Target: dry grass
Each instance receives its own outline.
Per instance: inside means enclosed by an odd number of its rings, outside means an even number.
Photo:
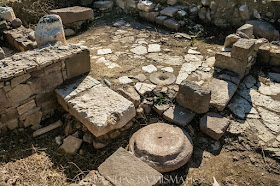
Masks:
[[[6,186],[9,185],[29,185],[27,186],[36,185],[57,185],[61,186],[63,185],[67,185],[66,181],[66,177],[63,172],[63,170],[53,169],[53,164],[47,155],[43,152],[39,153],[36,153],[26,158],[5,164],[1,165],[0,170],[0,185]]]

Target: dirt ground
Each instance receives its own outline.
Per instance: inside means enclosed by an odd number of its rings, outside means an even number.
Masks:
[[[233,30],[222,31],[218,29],[206,27],[204,35],[192,41],[184,38],[175,38],[174,33],[146,22],[129,17],[124,19],[129,25],[120,28],[111,26],[121,18],[109,15],[104,17],[97,17],[89,29],[68,39],[69,43],[81,44],[91,48],[92,64],[91,75],[102,82],[105,78],[113,84],[113,89],[120,87],[117,78],[124,76],[133,76],[143,72],[141,68],[152,63],[159,68],[172,66],[177,77],[181,65],[168,65],[168,60],[175,56],[185,56],[188,48],[193,47],[203,55],[205,59],[214,56],[215,52],[221,50],[225,36]],[[63,128],[58,129],[37,138],[32,138],[32,129],[17,130],[8,133],[4,136],[0,136],[0,185],[68,185],[79,180],[91,170],[95,170],[102,162],[121,146],[127,148],[128,142],[133,133],[147,124],[165,120],[152,113],[145,119],[137,120],[132,128],[125,132],[103,149],[97,151],[90,145],[84,143],[76,156],[65,156],[57,151],[59,145],[54,141],[57,136],[65,137]],[[280,164],[265,153],[260,145],[253,129],[248,128],[237,135],[228,131],[224,137],[217,142],[199,131],[199,115],[190,124],[195,131],[192,137],[194,145],[194,153],[189,163],[175,171],[164,174],[165,182],[161,185],[212,185],[214,176],[220,185],[280,185]],[[160,44],[163,52],[168,56],[162,64],[147,57],[134,55],[129,51],[135,44],[155,43]],[[96,55],[97,49],[108,48],[112,49],[112,54],[105,55],[107,60],[120,66],[111,69],[103,62],[95,63],[101,56]],[[36,172],[31,171],[34,167],[46,167],[45,174],[49,176],[42,177],[36,176]],[[55,116],[45,121],[43,126],[60,119],[64,120],[62,112],[57,112]],[[223,114],[231,118],[228,109]],[[38,174],[43,171],[38,168]],[[15,167],[20,167],[16,172]]]

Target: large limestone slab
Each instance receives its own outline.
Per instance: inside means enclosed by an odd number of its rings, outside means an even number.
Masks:
[[[50,13],[59,15],[61,18],[64,25],[68,25],[72,23],[78,22],[79,21],[83,21],[90,20],[94,18],[94,14],[92,9],[90,8],[83,7],[77,6],[73,6],[75,7],[70,7],[58,9],[52,10],[51,9]]]
[[[89,131],[97,137],[105,134],[115,129],[121,128],[131,120],[136,114],[135,108],[133,103],[123,97],[109,88],[104,86],[94,79],[89,76],[85,77],[84,76],[73,82],[70,82],[57,89],[56,90],[58,101],[62,106],[68,110],[70,114],[74,116],[82,123],[87,127]]]
[[[162,175],[154,169],[143,162],[124,149],[120,148],[101,164],[98,168],[98,170],[102,176],[111,181],[113,185],[120,186],[132,186],[130,185],[139,186],[149,186],[158,185],[161,179],[162,179]]]

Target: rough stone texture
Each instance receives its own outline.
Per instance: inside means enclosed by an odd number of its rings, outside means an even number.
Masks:
[[[204,133],[216,140],[219,140],[224,134],[226,130],[229,125],[229,120],[218,114],[216,113],[210,112],[206,114],[200,119],[200,130]]]
[[[45,45],[50,42],[54,42],[59,41],[63,43],[64,44],[66,44],[66,42],[63,25],[61,19],[58,15],[53,15],[47,15],[41,18],[38,23],[35,29],[35,38],[38,46],[40,47]]]
[[[221,80],[215,78],[209,83],[208,87],[211,91],[211,97],[210,106],[217,108],[218,111],[223,111],[226,106],[236,91],[237,90],[237,86],[236,85],[232,83],[227,81]]]
[[[202,87],[187,80],[185,80],[180,84],[178,93],[176,97],[176,100],[179,105],[183,107],[191,110],[197,113],[204,113],[208,112],[209,108],[210,101],[211,97],[211,93],[209,89]]]
[[[94,14],[92,9],[91,8],[76,6],[72,7],[69,7],[60,9],[52,10],[51,9],[50,13],[59,15],[61,18],[64,25],[70,25],[76,22],[90,20],[94,18]]]
[[[233,44],[237,42],[240,38],[240,37],[235,34],[231,34],[227,36],[224,43],[224,47],[232,47]]]
[[[247,67],[247,60],[242,60],[235,58],[233,58],[229,52],[220,52],[215,54],[215,62],[214,66],[217,67],[228,70],[235,72],[241,76],[239,77],[243,77],[246,69]]]
[[[201,66],[202,62],[202,61],[197,58],[198,60],[198,61],[186,63],[183,64],[181,68],[177,77],[176,84],[181,84],[182,81],[188,78],[188,76],[200,66]]]
[[[237,29],[237,33],[240,32],[244,33],[245,34],[251,39],[253,39],[254,38],[253,31],[254,30],[253,25],[248,24],[244,24],[244,25]]]
[[[254,31],[253,31],[255,36],[262,38],[265,38],[269,40],[270,41],[275,41],[279,40],[279,31],[277,31],[274,27],[274,26],[269,23],[265,21],[259,20],[251,20],[246,23],[249,24],[253,25]]]
[[[167,7],[160,11],[160,14],[165,16],[174,17],[175,13],[179,10],[177,7],[168,6],[170,7]]]
[[[233,46],[232,48],[231,55],[234,59],[235,58],[242,60],[250,61],[249,58],[250,57],[254,54],[254,52],[255,40],[241,39],[239,39]]]
[[[156,87],[156,85],[144,83],[137,82],[139,83],[135,83],[137,84],[134,86],[138,93],[142,96],[143,96],[152,92]]]
[[[0,65],[0,81],[3,85],[0,89],[0,122],[11,129],[15,129],[18,125],[27,127],[33,125],[38,125],[43,120],[51,116],[56,108],[58,107],[55,97],[54,89],[66,79],[67,79],[67,74],[63,75],[64,70],[66,73],[67,68],[64,64],[64,60],[71,58],[86,50],[76,46],[71,45],[67,46],[64,46],[59,43],[55,44],[55,45],[40,49],[31,50],[24,53],[19,53],[1,60]],[[69,69],[72,66],[68,66]]]
[[[148,12],[153,10],[155,6],[155,4],[152,4],[154,3],[148,0],[143,0],[145,1],[140,0],[137,5],[137,7],[138,9],[143,11]]]
[[[158,172],[137,158],[123,148],[119,148],[119,149],[102,163],[98,168],[98,170],[102,176],[103,176],[113,183],[114,185],[119,186],[129,186],[133,185],[138,186],[149,186],[158,185],[161,179],[162,179],[162,175]]]
[[[140,104],[141,98],[140,96],[133,87],[129,87],[126,91],[122,89],[118,89],[118,92],[124,97],[129,100],[133,103],[135,107],[138,107]]]
[[[63,144],[60,146],[58,150],[61,152],[63,152],[67,154],[72,155],[76,154],[80,147],[82,143],[82,140],[77,138],[73,136],[69,136],[63,140]]]
[[[2,19],[10,22],[14,20],[15,18],[16,20],[16,17],[12,8],[10,7],[0,7],[0,18]]]
[[[17,28],[21,26],[22,25],[22,21],[18,18],[14,19],[11,23],[11,24],[13,28]]]
[[[94,79],[88,76],[83,76],[72,82],[70,82],[62,86],[56,90],[57,95],[59,103],[67,110],[69,110],[69,113],[74,116],[82,123],[86,126],[91,133],[97,137],[105,134],[115,129],[121,128],[131,120],[136,114],[135,108],[133,104],[129,101],[109,88],[102,85]]]
[[[160,172],[169,172],[175,170],[179,168],[188,162],[191,157],[193,150],[192,140],[188,134],[180,128],[176,126],[168,124],[162,123],[154,123],[156,124],[151,124],[141,129],[134,133],[130,140],[129,144],[129,148],[132,153],[146,163],[155,169]]]
[[[168,28],[173,30],[177,30],[175,31],[179,30],[180,26],[179,22],[175,21],[177,20],[171,19],[167,19],[163,21],[163,25]]]
[[[22,26],[20,27],[15,29],[9,30],[4,31],[4,34],[6,39],[10,45],[14,47],[19,51],[24,51],[31,50],[37,47],[37,46],[36,42],[33,41],[28,37],[30,33],[34,32],[33,31],[32,29],[28,29]]]
[[[144,12],[140,11],[139,14],[139,16],[145,19],[150,22],[155,22],[156,17],[159,15],[159,12]]]
[[[177,105],[172,107],[171,107],[166,111],[163,114],[163,118],[170,122],[178,125],[183,127],[187,125],[187,124],[191,122],[191,121],[195,116],[195,112],[194,114],[191,110],[183,108],[183,107]]]

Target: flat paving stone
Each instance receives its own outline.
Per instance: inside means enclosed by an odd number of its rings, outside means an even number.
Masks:
[[[191,121],[195,116],[195,112],[194,114],[191,110],[183,108],[183,107],[177,105],[172,107],[171,107],[166,111],[163,114],[164,119],[166,119],[168,121],[183,127],[187,125],[187,124],[191,122]]]
[[[188,162],[191,157],[193,150],[193,146],[192,141],[188,133],[183,130],[179,127],[172,125],[164,123],[154,123],[156,124],[151,124],[141,129],[134,133],[130,140],[129,144],[129,148],[132,153],[146,163],[155,169],[160,172],[169,172],[177,169],[181,167]]]
[[[133,185],[138,186],[149,186],[158,185],[163,176],[157,171],[136,157],[129,152],[122,148],[119,149],[103,162],[98,168],[99,173],[116,186],[129,186]]]
[[[123,97],[109,88],[101,84],[93,78],[88,76],[86,77],[82,77],[77,79],[73,82],[68,82],[68,84],[65,84],[56,90],[58,101],[64,108],[68,109],[69,113],[78,119],[82,123],[86,126],[91,133],[97,137],[105,134],[115,129],[122,128],[126,124],[133,118],[135,117],[136,113],[133,103]]]

